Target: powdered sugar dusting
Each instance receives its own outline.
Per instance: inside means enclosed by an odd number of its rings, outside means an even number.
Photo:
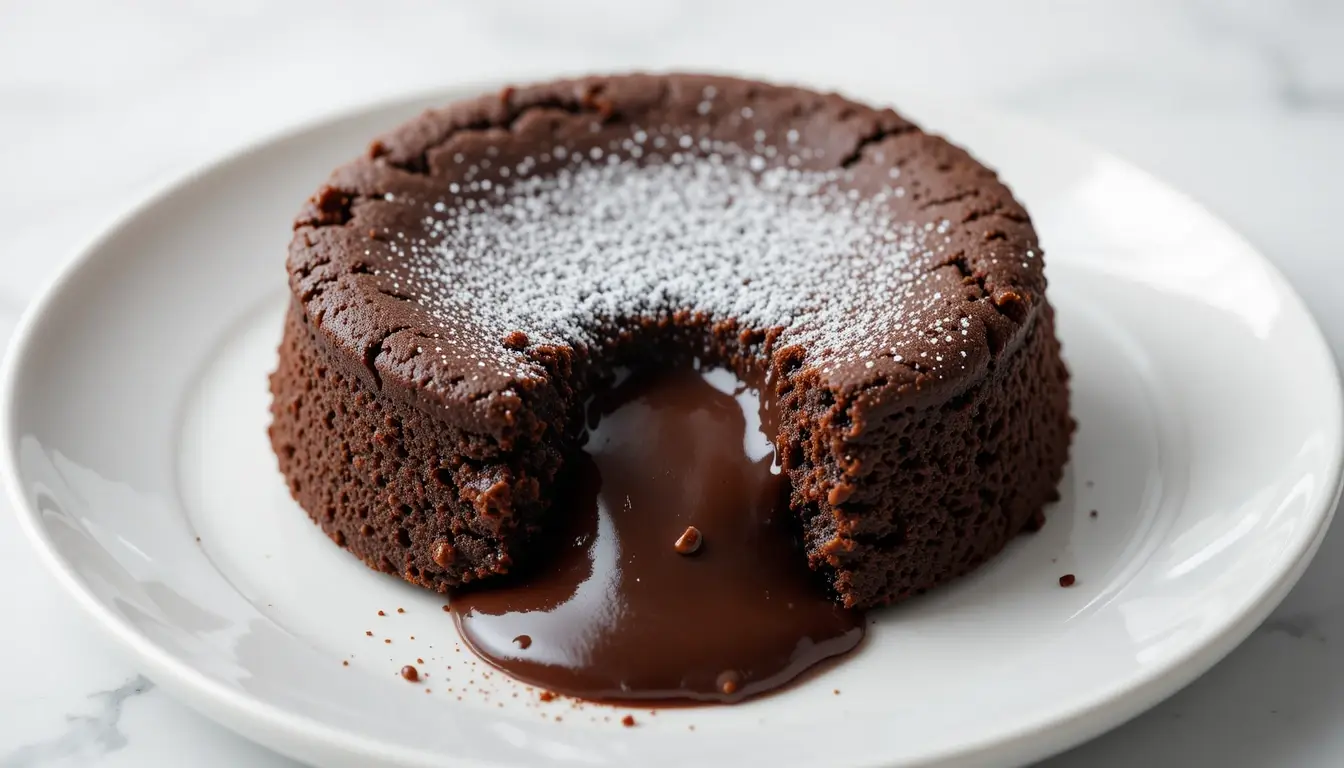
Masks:
[[[899,218],[892,203],[905,195],[894,172],[877,192],[859,196],[846,172],[802,170],[796,154],[784,154],[774,146],[745,149],[695,136],[634,128],[630,138],[581,152],[552,149],[559,166],[537,174],[537,159],[485,167],[485,158],[435,201],[388,198],[389,203],[424,207],[422,235],[393,240],[396,263],[377,271],[397,289],[443,319],[468,319],[489,338],[500,339],[520,330],[531,344],[603,345],[617,327],[635,318],[666,318],[679,311],[700,314],[711,322],[733,319],[744,329],[780,330],[779,344],[802,343],[809,363],[825,370],[844,361],[870,367],[882,356],[919,367],[903,347],[917,339],[925,352],[931,339],[948,340],[938,359],[954,357],[965,330],[927,279],[945,244],[949,222],[916,224]],[[444,338],[435,351],[525,375],[529,367],[523,351]]]

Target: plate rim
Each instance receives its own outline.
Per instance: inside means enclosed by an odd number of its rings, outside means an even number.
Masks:
[[[0,362],[0,477],[20,528],[45,568],[95,622],[180,701],[246,738],[259,740],[263,732],[275,735],[261,743],[283,754],[298,756],[279,745],[284,738],[325,744],[341,753],[366,759],[418,766],[426,756],[423,750],[382,742],[339,730],[315,718],[292,712],[216,681],[191,664],[168,653],[105,606],[81,580],[44,531],[40,512],[31,506],[20,482],[14,421],[22,365],[37,337],[33,332],[77,275],[98,258],[108,243],[182,189],[202,181],[276,144],[370,113],[451,100],[500,88],[505,82],[523,82],[573,76],[569,70],[505,72],[505,78],[444,83],[344,105],[262,133],[162,180],[104,221],[41,288],[23,310]],[[1043,759],[1115,728],[1190,684],[1241,644],[1281,602],[1311,563],[1333,520],[1344,485],[1344,423],[1335,418],[1329,426],[1335,449],[1325,493],[1310,516],[1314,528],[1293,544],[1289,558],[1251,601],[1228,613],[1229,621],[1210,637],[1168,660],[1103,691],[1074,711],[1010,732],[969,740],[919,757],[908,765],[980,764],[1000,753]],[[1328,362],[1327,384],[1337,413],[1344,413],[1344,390],[1339,363],[1318,321],[1278,267],[1238,231],[1185,192],[1111,152],[1033,118],[969,105],[920,91],[915,104],[955,106],[958,111],[1023,125],[1055,142],[1117,164],[1177,196],[1193,210],[1201,212],[1256,259],[1280,297],[1300,312],[1306,324],[1300,341]],[[902,90],[868,81],[854,81],[848,84],[812,83],[812,87],[834,88],[884,105],[901,99]],[[455,757],[453,764],[497,768],[505,764]],[[754,73],[702,70],[718,74],[771,78]]]

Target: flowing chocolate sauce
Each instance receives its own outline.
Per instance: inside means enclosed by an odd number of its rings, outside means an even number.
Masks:
[[[449,603],[462,636],[476,653],[519,680],[578,698],[603,701],[669,701],[734,702],[777,688],[819,662],[855,649],[864,634],[862,615],[837,607],[807,569],[787,503],[788,484],[775,464],[773,445],[761,428],[762,398],[726,370],[683,370],[627,378],[590,406],[588,439],[556,503],[554,543],[563,543],[538,566],[501,584],[454,592]]]

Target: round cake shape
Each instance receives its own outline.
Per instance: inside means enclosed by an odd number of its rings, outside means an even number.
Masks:
[[[292,298],[275,375],[271,439],[293,496],[333,540],[377,568],[438,591],[507,571],[539,545],[555,483],[582,432],[583,403],[623,367],[682,365],[696,358],[762,382],[809,563],[850,608],[892,603],[959,575],[1000,550],[1018,531],[1039,525],[1065,464],[1071,432],[1067,383],[1045,291],[1042,255],[1028,216],[994,174],[960,150],[889,111],[810,91],[718,76],[632,75],[571,80],[505,90],[427,113],[373,142],[366,155],[337,170],[296,219],[288,266]]]

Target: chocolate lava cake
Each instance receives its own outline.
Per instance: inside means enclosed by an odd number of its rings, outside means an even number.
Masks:
[[[293,496],[331,539],[377,569],[438,591],[507,572],[544,547],[553,491],[583,436],[585,402],[623,370],[709,363],[763,383],[764,407],[773,409],[777,452],[808,563],[846,607],[861,608],[899,601],[962,574],[993,555],[1020,531],[1040,526],[1066,460],[1073,424],[1037,237],[1026,212],[990,169],[891,111],[812,91],[711,75],[635,75],[587,78],[512,88],[430,111],[372,142],[365,155],[336,170],[296,219],[287,264],[291,294],[273,390],[271,441]]]

